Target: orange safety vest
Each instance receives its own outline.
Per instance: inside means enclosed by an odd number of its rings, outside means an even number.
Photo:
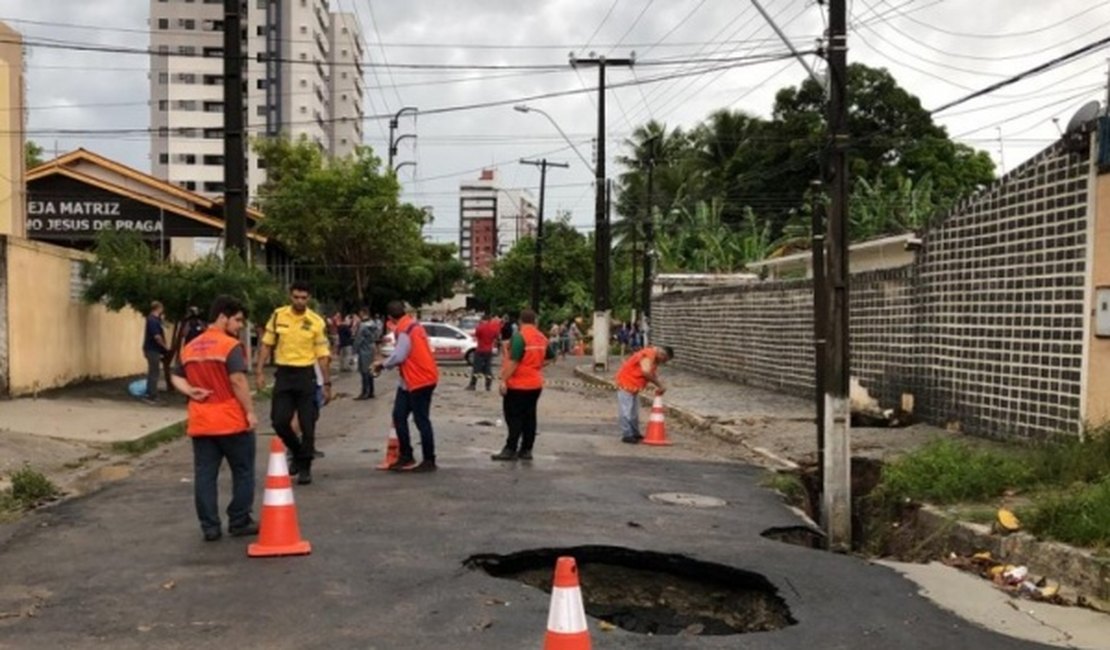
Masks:
[[[624,362],[616,375],[615,380],[618,388],[634,394],[638,393],[646,387],[647,381],[640,367],[642,360],[646,358],[652,362],[653,371],[658,365],[656,361],[657,349],[653,347],[647,347],[637,352]]]
[[[439,377],[439,371],[429,341],[426,330],[410,316],[406,315],[396,323],[395,335],[406,334],[410,337],[410,352],[405,361],[400,364],[399,371],[405,383],[406,388],[410,391],[436,385]]]
[[[524,340],[525,348],[524,355],[511,376],[507,379],[506,384],[509,389],[520,390],[538,390],[543,388],[544,384],[542,369],[546,356],[548,340],[534,325],[527,324],[521,326],[520,333]]]
[[[249,428],[245,411],[233,392],[226,364],[228,357],[241,342],[218,328],[209,328],[184,347],[181,353],[181,361],[187,381],[192,385],[210,390],[211,394],[203,401],[189,400],[187,432],[189,436],[216,436],[243,433]]]

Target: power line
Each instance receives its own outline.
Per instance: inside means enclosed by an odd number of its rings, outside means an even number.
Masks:
[[[937,32],[952,36],[977,39],[1002,39],[1029,36],[1046,32],[1056,28],[1094,11],[1107,7],[1106,3],[1097,3],[1086,9],[1052,24],[1037,29],[999,34],[989,34],[958,32],[939,27],[912,17],[908,13],[897,13],[900,17],[905,18],[918,25]],[[894,10],[899,12],[905,5]]]
[[[382,54],[382,61],[388,76],[393,87],[394,93],[400,106],[404,106],[405,104],[401,97],[397,88],[395,78],[394,80],[392,69],[389,65],[388,58],[384,46],[381,44],[382,40],[373,8],[373,0],[366,0],[367,7],[370,17],[372,27],[379,44],[379,49]],[[358,0],[352,0],[357,8]]]
[[[614,0],[603,18],[581,49],[584,51],[598,34],[602,28],[606,23],[612,14],[619,2],[619,0]]]
[[[615,45],[609,50],[610,53],[617,48],[632,31],[644,16],[653,4],[654,4],[655,0],[648,0],[639,13],[619,39]]]

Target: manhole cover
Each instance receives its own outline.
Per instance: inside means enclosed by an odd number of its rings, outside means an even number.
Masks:
[[[722,507],[728,504],[726,501],[719,498],[703,495],[688,493],[670,492],[672,493],[658,493],[650,495],[649,499],[654,502],[671,505],[677,505],[698,508],[707,508]]]
[[[634,633],[654,635],[695,635],[718,636],[777,630],[797,623],[774,586],[762,575],[728,566],[698,561],[684,556],[605,546],[586,546],[563,549],[537,549],[506,555],[476,555],[465,561],[465,567],[482,570],[494,577],[512,579],[547,592],[551,592],[555,562],[560,555],[576,558],[586,614]]]

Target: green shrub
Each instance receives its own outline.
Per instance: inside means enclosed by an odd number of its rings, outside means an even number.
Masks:
[[[1000,496],[1008,489],[1026,486],[1036,477],[1028,462],[1017,453],[999,452],[978,449],[966,443],[938,438],[917,450],[885,466],[878,490],[887,498],[921,500],[940,504],[989,499]]]
[[[11,498],[23,508],[30,508],[59,495],[60,491],[46,476],[27,465],[11,474]]]
[[[1110,545],[1110,476],[1097,483],[1077,486],[1070,490],[1044,495],[1035,506],[1021,513],[1023,522],[1029,531],[1039,536],[1077,545],[1105,548]]]

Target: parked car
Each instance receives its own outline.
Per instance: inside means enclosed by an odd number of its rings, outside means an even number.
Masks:
[[[428,336],[436,361],[464,361],[470,366],[473,362],[473,357],[477,344],[475,338],[459,328],[449,324],[437,322],[421,322]],[[381,353],[386,356],[392,354],[395,344],[395,338],[392,332],[388,332],[383,338]]]
[[[478,325],[480,321],[480,317],[475,315],[470,315],[459,318],[458,327],[469,335],[474,336]]]

